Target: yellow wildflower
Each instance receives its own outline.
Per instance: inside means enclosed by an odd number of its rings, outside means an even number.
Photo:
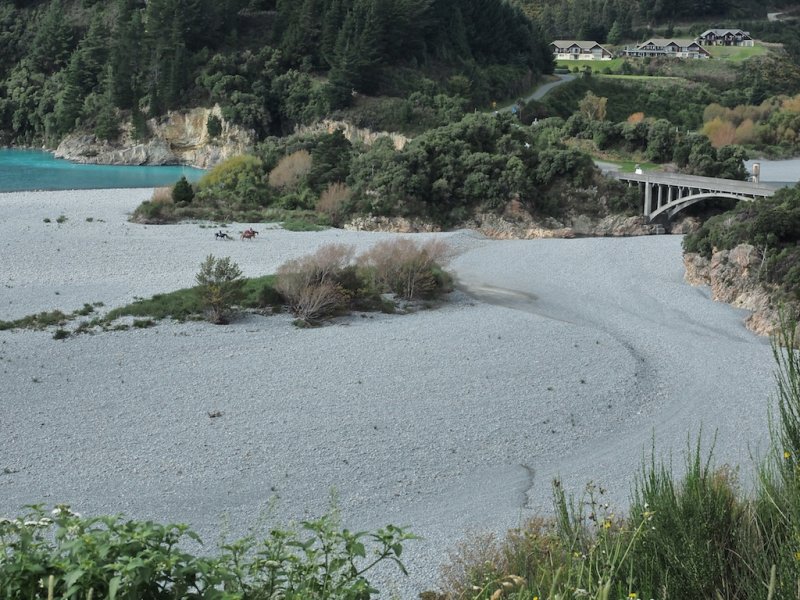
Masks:
[[[605,520],[603,524],[604,529],[610,529],[612,525],[610,520]]]
[[[635,599],[637,598],[637,594],[636,592],[632,592],[628,594],[628,598]]]
[[[795,552],[794,556],[797,561],[800,561],[800,550],[799,552]]]
[[[791,455],[789,451],[785,451],[784,454],[784,459],[788,460],[789,458],[790,460]]]

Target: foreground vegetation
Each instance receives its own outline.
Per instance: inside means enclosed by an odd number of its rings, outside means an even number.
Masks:
[[[83,517],[60,504],[47,514],[42,506],[32,506],[28,514],[12,519],[0,518],[0,585],[4,599],[13,600],[69,598],[123,600],[165,599],[184,600],[192,599],[221,600],[282,598],[286,600],[348,600],[367,599],[377,592],[366,576],[379,563],[392,562],[405,573],[401,557],[404,543],[415,537],[403,529],[390,525],[373,532],[354,532],[341,528],[335,513],[300,523],[296,528],[272,529],[262,540],[253,536],[222,544],[214,557],[198,556],[184,549],[189,545],[202,543],[199,537],[186,526],[126,520],[121,516]]]

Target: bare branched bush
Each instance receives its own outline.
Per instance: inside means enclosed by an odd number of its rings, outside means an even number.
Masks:
[[[282,158],[269,174],[268,180],[271,187],[282,189],[293,188],[299,184],[303,177],[308,175],[312,166],[312,158],[309,152],[305,150],[300,150]]]
[[[338,286],[331,283],[323,283],[315,285],[300,285],[296,287],[291,286],[281,287],[283,293],[292,295],[291,309],[293,314],[302,322],[309,325],[315,325],[341,311],[346,299]],[[297,284],[297,279],[292,282]]]
[[[347,294],[338,281],[339,276],[352,264],[355,250],[353,246],[330,244],[321,247],[313,254],[289,261],[281,266],[277,272],[276,288],[286,299],[293,314],[299,319],[309,324],[316,324],[340,311],[347,301]]]
[[[440,280],[437,275],[441,273],[441,267],[447,263],[452,255],[452,249],[442,240],[431,240],[421,245],[407,238],[399,238],[394,240],[380,242],[359,258],[359,264],[371,272],[378,287],[383,287],[402,298],[410,300],[428,297],[438,292]]]
[[[352,191],[345,183],[335,182],[330,184],[321,194],[316,206],[317,211],[328,216],[334,226],[340,225],[344,210],[352,195]]]
[[[160,187],[154,189],[151,199],[151,202],[155,204],[173,204],[172,189],[171,187]]]

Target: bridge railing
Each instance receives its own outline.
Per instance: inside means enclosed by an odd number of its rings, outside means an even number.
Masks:
[[[777,189],[765,184],[746,181],[706,177],[674,173],[651,172],[642,174],[613,172],[610,175],[620,180],[634,182],[682,187],[701,189],[726,193],[765,197],[772,196]]]

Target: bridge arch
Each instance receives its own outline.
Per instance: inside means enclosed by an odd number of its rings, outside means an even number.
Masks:
[[[615,172],[612,176],[631,185],[637,186],[644,197],[643,214],[650,222],[659,217],[670,219],[685,208],[703,200],[713,198],[753,201],[774,195],[776,188],[753,181],[730,180],[673,173],[650,172],[646,173],[627,173]]]
[[[705,192],[678,198],[652,211],[648,217],[652,220],[665,213],[670,220],[681,211],[690,206],[707,199],[717,198],[724,199],[732,199],[738,201],[745,201],[752,202],[756,199],[753,197],[721,192]]]

